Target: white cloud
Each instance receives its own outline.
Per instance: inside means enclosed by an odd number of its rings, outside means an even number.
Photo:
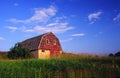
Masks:
[[[10,31],[14,31],[18,30],[18,27],[12,26],[8,26],[5,28],[12,30]]]
[[[58,17],[57,17],[54,19],[56,23],[57,22],[61,22],[59,21],[64,20],[68,17],[66,16],[62,15],[64,16]]]
[[[35,8],[35,11],[34,16],[33,14],[30,18],[23,20],[19,20],[15,18],[8,20],[15,23],[21,23],[24,25],[21,27],[15,27],[11,26],[5,27],[13,31],[19,30],[20,31],[30,33],[41,33],[50,32],[59,33],[63,33],[70,30],[74,29],[74,27],[70,26],[69,26],[68,22],[65,21],[65,20],[67,17],[63,15],[64,16],[59,17],[57,16],[56,18],[56,14],[57,10],[54,6],[50,6],[49,8]],[[31,26],[28,26],[29,25]]]
[[[47,27],[54,26],[58,25],[60,23],[58,23],[54,22],[56,23],[51,23],[47,25]]]
[[[0,37],[0,40],[4,40],[4,38],[2,37]]]
[[[116,15],[117,16],[113,18],[113,21],[120,21],[120,13]]]
[[[39,33],[44,32],[50,32],[59,33],[63,33],[69,30],[75,29],[73,27],[69,26],[68,27],[68,23],[52,23],[45,26],[42,26],[38,25],[34,27],[31,29],[25,29],[24,32],[35,32]]]
[[[60,40],[60,42],[68,42],[73,40],[73,38],[67,38],[69,39]]]
[[[19,6],[19,4],[17,3],[12,4],[15,6]]]
[[[83,33],[79,33],[81,34],[72,34],[72,36],[78,36],[81,37],[86,35]]]
[[[88,15],[88,19],[90,22],[90,24],[93,24],[96,20],[100,18],[100,15],[103,13],[100,11],[96,12],[95,12]]]
[[[50,32],[59,33],[63,33],[70,30],[74,29],[74,27],[68,25],[68,23],[66,22],[62,23],[64,22],[59,23],[53,22],[54,23],[50,23],[45,25],[37,25],[30,27],[26,26],[18,27],[12,26],[8,26],[5,28],[9,29],[14,32],[15,31],[19,30],[20,31],[28,33],[43,33]]]
[[[34,32],[34,29],[25,29],[24,32]]]
[[[51,6],[48,8],[35,8],[35,12],[34,15],[27,19],[23,20],[19,20],[15,18],[10,19],[9,21],[17,23],[26,23],[39,22],[45,22],[53,16],[56,15],[56,11],[57,11],[55,7]]]

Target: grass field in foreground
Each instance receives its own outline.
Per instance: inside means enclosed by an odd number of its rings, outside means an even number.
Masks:
[[[74,56],[63,56],[59,58],[55,58],[44,60],[35,59],[17,60],[0,60],[0,78],[120,78],[120,58],[100,57],[80,56],[76,56],[72,55]]]

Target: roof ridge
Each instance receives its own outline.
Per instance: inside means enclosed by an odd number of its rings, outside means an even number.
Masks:
[[[27,41],[25,40],[30,40],[35,38],[40,37],[46,34],[42,34],[37,36],[36,36],[26,39],[23,41],[21,42]]]

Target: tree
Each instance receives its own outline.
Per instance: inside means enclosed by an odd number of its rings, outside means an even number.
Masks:
[[[115,52],[115,56],[119,57],[118,56],[120,57],[120,52],[119,50],[116,54]]]
[[[111,53],[110,52],[109,56],[112,57],[115,55]]]
[[[32,57],[32,55],[29,49],[25,48],[22,47],[21,43],[17,43],[16,45],[15,43],[15,46],[11,48],[9,52],[8,53],[8,58],[14,59],[21,58],[28,58]]]

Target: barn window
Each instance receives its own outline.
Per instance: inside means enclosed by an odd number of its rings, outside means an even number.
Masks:
[[[45,52],[45,50],[42,50],[42,52]]]
[[[56,44],[56,40],[55,39],[53,43],[54,43],[55,46]]]
[[[50,43],[49,42],[48,38],[47,40],[46,38],[46,44]]]

